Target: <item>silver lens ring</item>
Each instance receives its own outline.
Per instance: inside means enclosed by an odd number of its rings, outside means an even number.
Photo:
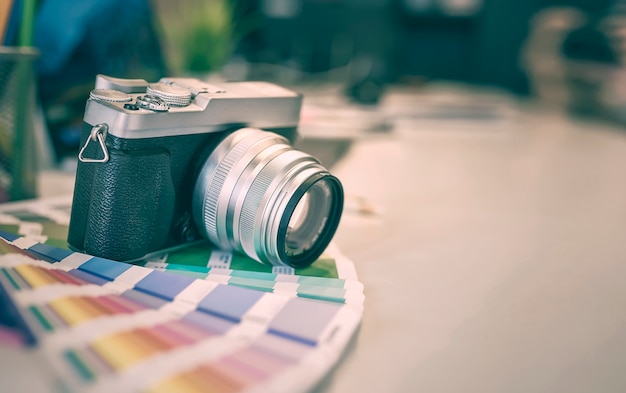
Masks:
[[[291,148],[286,139],[276,134],[256,129],[246,128],[229,134],[212,152],[200,171],[193,194],[193,216],[200,230],[215,244],[225,249],[238,250],[261,262],[299,267],[308,265],[318,258],[330,241],[337,227],[343,206],[343,192],[340,182],[335,178],[313,157]]]
[[[213,242],[223,248],[228,249],[236,248],[224,224],[231,199],[231,195],[248,163],[267,145],[281,143],[287,144],[287,140],[278,135],[251,128],[244,128],[230,134],[215,148],[205,163],[198,177],[194,193],[194,215],[203,233]]]
[[[249,191],[241,207],[240,234],[240,243],[243,250],[247,255],[278,254],[276,242],[277,231],[271,231],[272,223],[278,223],[283,209],[279,205],[280,201],[295,191],[291,184],[291,179],[297,175],[304,167],[313,164],[320,165],[306,154],[295,150],[288,150],[276,157],[266,165],[250,186]]]
[[[284,176],[285,183],[277,187],[269,197],[268,203],[261,203],[272,210],[266,213],[267,218],[258,222],[256,238],[260,239],[266,253],[272,255],[276,255],[278,259],[291,266],[298,267],[307,266],[320,256],[326,247],[330,243],[339,223],[343,207],[343,190],[340,181],[325,170],[320,164],[303,163],[296,166]],[[307,236],[295,245],[290,245],[290,224],[297,209],[305,196],[313,190],[323,190],[322,205],[313,206],[312,213],[305,221],[313,221],[313,231],[309,230],[305,232]]]

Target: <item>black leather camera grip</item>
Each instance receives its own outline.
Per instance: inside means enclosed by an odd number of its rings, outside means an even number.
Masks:
[[[68,234],[68,243],[71,248],[78,251],[84,251],[84,243],[87,218],[89,203],[91,181],[89,180],[92,176],[92,164],[87,169],[85,165],[79,165],[76,177],[74,195],[72,205],[71,216]]]
[[[83,191],[88,202],[86,209],[86,216],[84,232],[84,252],[115,260],[130,260],[142,257],[148,253],[164,247],[168,237],[175,205],[175,192],[172,178],[169,153],[164,149],[123,152],[111,150],[109,162],[86,164],[93,173],[84,173],[91,180],[89,189]]]

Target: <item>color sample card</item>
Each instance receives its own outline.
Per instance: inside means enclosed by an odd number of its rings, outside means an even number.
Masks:
[[[194,267],[271,273],[278,274],[347,279],[358,280],[352,263],[342,263],[329,253],[323,255],[309,267],[298,269],[287,267],[275,267],[259,263],[244,255],[217,249],[207,242],[198,242],[155,254],[148,258],[147,262],[157,266],[187,266],[192,270]],[[0,230],[10,233],[17,234],[45,244],[67,249],[67,238],[70,215],[71,197],[58,197],[57,198],[45,199],[0,205]]]
[[[275,293],[290,293],[300,297],[340,302],[363,302],[363,286],[357,279],[353,263],[345,257],[333,246],[310,267],[296,270],[288,267],[272,267],[261,264],[243,255],[216,249],[207,242],[199,242],[153,256],[144,262],[137,264],[159,270],[166,270],[173,273]],[[67,196],[54,199],[29,201],[0,206],[0,230],[25,237],[42,243],[36,257],[49,260],[47,253],[57,254],[67,252],[66,241],[70,210],[70,200]],[[59,257],[51,255],[53,259]]]
[[[183,253],[176,251],[133,265],[69,251],[64,242],[69,214],[68,201],[39,201],[0,207],[0,300],[14,331],[21,332],[22,342],[31,345],[20,354],[33,357],[33,364],[45,365],[32,372],[50,376],[51,391],[109,392],[113,391],[188,392],[215,391],[225,392],[248,391],[293,392],[310,390],[336,364],[361,321],[364,301],[363,286],[357,279],[353,263],[333,248],[308,271],[273,270],[247,258],[200,245],[192,245]],[[16,369],[9,389],[34,376]],[[21,341],[10,335],[6,345]],[[8,358],[1,363],[11,365]]]
[[[9,299],[21,324],[36,344],[37,351],[61,377],[68,391],[203,391],[214,389],[221,391],[241,391],[251,389],[271,391],[305,391],[326,374],[338,359],[361,320],[362,304],[309,299],[195,278],[61,250],[10,234],[2,233],[0,265],[0,285],[5,299]],[[37,259],[34,253],[47,256],[48,260]]]
[[[291,296],[335,302],[362,305],[364,300],[363,286],[358,280],[278,274],[266,272],[242,271],[229,269],[193,267],[186,265],[173,265],[160,263],[146,262],[141,266],[157,271],[166,271],[181,276],[180,280],[197,278],[214,282]],[[34,242],[30,239],[0,231],[0,237],[16,243],[22,245],[23,251],[32,257],[53,263],[57,263],[68,257],[85,259],[81,272],[96,268],[100,271],[98,276],[87,278],[91,280],[112,279],[122,271],[132,266],[140,266],[111,261],[74,252],[45,244]],[[339,253],[335,258],[338,266],[352,263]]]
[[[180,275],[197,278],[264,291],[278,293],[294,293],[296,296],[320,300],[342,302],[342,303],[355,301],[359,303],[363,302],[363,287],[361,283],[355,280],[336,279],[306,276],[277,274],[273,273],[211,268],[205,267],[191,267],[187,265],[167,264],[147,262],[143,266],[158,270],[166,271]]]

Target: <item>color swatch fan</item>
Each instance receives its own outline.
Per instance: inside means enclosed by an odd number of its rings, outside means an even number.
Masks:
[[[66,226],[68,209],[66,203],[38,201],[29,203],[2,206],[0,214],[0,293],[3,305],[1,319],[7,325],[0,330],[0,376],[7,391],[50,391],[115,392],[138,391],[161,392],[212,391],[288,392],[307,391],[315,387],[337,362],[361,322],[364,296],[352,263],[336,251],[326,254],[307,271],[276,272],[255,262],[246,270],[249,261],[233,261],[239,257],[215,250],[194,258],[190,250],[180,250],[139,266],[94,257],[65,249],[60,236],[50,236],[50,232],[61,233]],[[321,277],[310,274],[322,272]]]

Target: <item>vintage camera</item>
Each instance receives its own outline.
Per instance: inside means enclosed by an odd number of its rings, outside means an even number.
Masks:
[[[115,78],[99,75],[86,105],[68,238],[70,247],[85,253],[115,260],[125,261],[141,259],[154,252],[204,238],[223,249],[236,250],[264,263],[304,267],[316,260],[331,241],[339,222],[343,206],[343,190],[340,181],[329,173],[315,158],[290,147],[296,136],[302,97],[288,89],[266,82],[240,82],[213,84],[190,78],[163,78],[157,83]]]

